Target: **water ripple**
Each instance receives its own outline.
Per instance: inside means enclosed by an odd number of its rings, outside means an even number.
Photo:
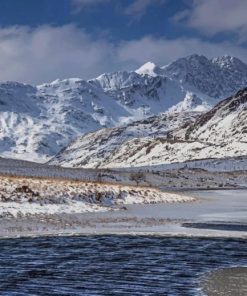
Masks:
[[[138,236],[84,236],[80,237],[59,237],[0,240],[0,294],[4,296],[51,295],[83,296],[88,295],[148,295],[169,295],[173,296],[180,295],[186,296],[199,295],[199,278],[207,271],[222,267],[247,265],[247,245],[245,240],[237,239],[210,239],[188,238],[173,238]]]

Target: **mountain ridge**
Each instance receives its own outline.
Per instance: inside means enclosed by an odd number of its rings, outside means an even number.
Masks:
[[[205,57],[197,55],[193,55],[178,60],[164,67],[160,67],[148,62],[149,69],[157,74],[121,71],[103,74],[96,78],[86,81],[79,78],[73,78],[62,80],[57,80],[37,86],[12,82],[0,83],[0,156],[44,162],[51,158],[78,136],[104,128],[127,125],[131,122],[138,121],[163,112],[173,113],[182,112],[204,112],[208,110],[227,94],[227,96],[238,90],[240,85],[247,85],[247,65],[235,58],[229,57],[223,57],[210,60]],[[213,78],[218,75],[217,79],[211,79],[210,73],[214,73]],[[176,76],[178,72],[181,76]]]

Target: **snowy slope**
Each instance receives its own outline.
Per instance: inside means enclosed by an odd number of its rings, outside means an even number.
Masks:
[[[122,129],[107,129],[82,137],[71,143],[68,147],[52,160],[52,164],[77,167],[116,167],[147,166],[181,162],[198,159],[217,158],[233,157],[247,155],[247,88],[238,92],[233,96],[219,103],[211,110],[198,116],[184,113],[180,113],[180,116],[168,113],[154,117],[148,121],[133,123]]]
[[[247,66],[238,59],[227,56],[210,60],[202,56],[194,55],[176,61],[170,65],[159,67],[150,62],[144,65],[135,72],[122,72],[106,73],[94,79],[87,81],[80,79],[74,79],[58,80],[38,86],[32,86],[14,82],[0,83],[0,156],[31,160],[41,162],[46,161],[55,155],[72,140],[81,135],[95,131],[101,128],[121,126],[170,110],[170,112],[187,112],[196,111],[203,112],[209,109],[222,98],[230,95],[247,83]]]
[[[166,137],[168,132],[181,126],[187,125],[196,120],[200,113],[194,112],[188,113],[173,113],[175,114],[166,113],[140,121],[134,122],[122,127],[119,127],[102,129],[98,131],[90,133],[78,138],[69,145],[57,155],[48,163],[58,165],[88,167],[97,167],[103,165],[107,162],[107,159],[111,160],[114,155],[117,154],[118,149],[127,142],[128,144],[131,139],[142,139],[146,137],[150,137],[154,139],[157,137]],[[126,150],[126,158],[130,157],[129,152]]]

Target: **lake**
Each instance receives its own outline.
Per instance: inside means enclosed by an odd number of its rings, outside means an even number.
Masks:
[[[247,266],[247,247],[246,240],[238,238],[191,238],[119,235],[88,235],[77,237],[44,237],[36,238],[4,239],[0,240],[0,296],[29,295],[66,295],[70,296],[103,295],[169,295],[173,296],[180,295],[184,296],[202,295],[200,291],[201,279],[207,272],[222,268],[237,266]]]

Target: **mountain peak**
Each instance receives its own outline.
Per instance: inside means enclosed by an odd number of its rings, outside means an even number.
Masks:
[[[162,69],[152,62],[150,62],[150,61],[146,63],[140,67],[140,68],[135,71],[136,73],[142,75],[146,75],[147,73],[147,75],[155,77],[156,76],[161,74],[162,73]]]

